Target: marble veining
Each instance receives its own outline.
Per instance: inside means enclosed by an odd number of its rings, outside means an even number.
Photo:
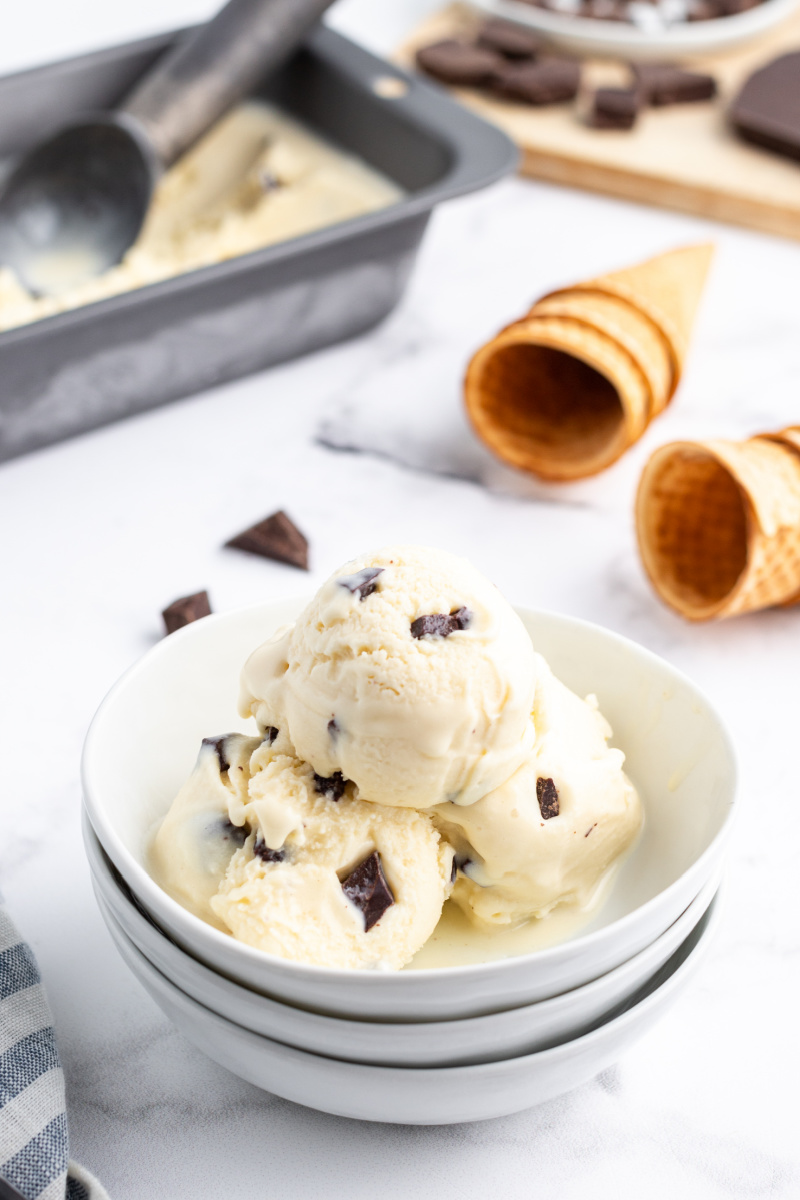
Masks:
[[[800,245],[707,222],[514,179],[443,208],[434,218],[408,292],[398,311],[376,331],[349,343],[0,467],[0,708],[4,774],[0,800],[0,880],[14,918],[36,949],[53,1008],[67,1076],[74,1155],[102,1179],[114,1200],[227,1200],[235,1196],[404,1200],[409,1196],[641,1200],[792,1200],[799,1195],[797,1001],[800,961],[797,733],[800,610],[780,610],[704,627],[690,627],[660,605],[643,576],[634,545],[630,503],[642,463],[653,447],[674,437],[738,436],[800,420],[800,311],[797,304]],[[726,909],[719,936],[691,989],[624,1059],[586,1087],[536,1110],[481,1124],[436,1128],[384,1127],[325,1116],[257,1091],[209,1061],[173,1030],[117,956],[94,904],[79,834],[79,749],[92,712],[113,680],[160,636],[160,609],[174,597],[207,587],[216,611],[311,590],[353,551],[399,540],[428,541],[468,555],[514,600],[589,618],[637,639],[692,675],[726,716],[742,761],[743,805],[731,848]],[[682,387],[672,407],[623,461],[600,478],[562,489],[536,485],[495,464],[472,439],[459,409],[459,380],[470,351],[547,289],[694,239],[712,237],[719,247]],[[220,548],[231,534],[280,507],[286,508],[311,541],[311,575]],[[347,0],[333,13],[336,23],[385,48],[424,9],[426,0]],[[200,15],[201,7],[178,0],[156,6],[118,0],[97,37],[83,13],[84,45],[128,34],[140,20],[164,26]],[[51,9],[66,52],[77,45],[60,6],[49,0],[34,12],[15,10],[10,30],[30,49],[35,25]]]

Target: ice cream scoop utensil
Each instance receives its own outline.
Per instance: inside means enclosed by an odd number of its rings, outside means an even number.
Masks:
[[[55,294],[93,277],[117,263],[136,238],[144,220],[158,175],[192,145],[216,120],[272,70],[282,64],[329,5],[332,0],[230,0],[215,18],[180,42],[137,85],[118,110],[74,121],[23,157],[0,191],[0,264],[12,267],[26,287],[35,293]]]

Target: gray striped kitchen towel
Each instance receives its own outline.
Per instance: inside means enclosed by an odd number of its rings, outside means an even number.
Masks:
[[[35,958],[0,902],[0,1178],[26,1200],[108,1200],[106,1192],[89,1173],[69,1160],[64,1078],[56,1045],[53,1024]],[[0,1195],[9,1194],[0,1181]]]

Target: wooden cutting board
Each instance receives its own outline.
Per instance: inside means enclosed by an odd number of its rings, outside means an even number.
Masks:
[[[731,98],[753,70],[780,54],[800,47],[800,8],[791,18],[753,43],[722,55],[684,59],[685,64],[712,72],[721,87],[717,101],[644,111],[633,131],[596,131],[580,123],[577,105],[561,105],[539,109],[488,97],[473,89],[451,89],[461,101],[504,129],[522,149],[522,173],[541,179],[725,221],[800,240],[800,164],[743,143],[726,125],[725,111]],[[464,4],[454,4],[421,24],[396,54],[397,63],[411,68],[417,48],[446,37],[470,34],[483,18]],[[622,81],[623,63],[587,60],[583,80],[591,84]]]

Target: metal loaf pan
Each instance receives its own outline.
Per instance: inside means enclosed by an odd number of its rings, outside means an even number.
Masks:
[[[408,194],[391,207],[295,239],[0,334],[0,459],[5,459],[361,333],[381,321],[398,302],[432,209],[440,201],[486,186],[515,167],[517,152],[506,136],[450,100],[444,92],[389,65],[322,26],[261,94],[395,180]],[[9,159],[78,112],[113,107],[151,63],[182,35],[178,31],[0,78],[0,158]],[[386,77],[408,85],[387,89]]]

